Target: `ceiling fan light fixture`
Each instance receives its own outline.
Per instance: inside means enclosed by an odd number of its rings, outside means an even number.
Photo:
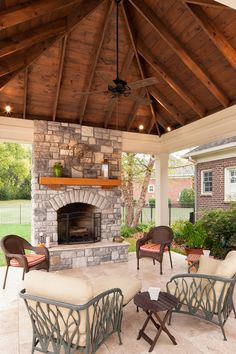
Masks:
[[[170,126],[169,126],[165,129],[169,132],[172,130]]]
[[[139,128],[140,131],[143,131],[144,129],[144,125],[140,124],[138,128]]]

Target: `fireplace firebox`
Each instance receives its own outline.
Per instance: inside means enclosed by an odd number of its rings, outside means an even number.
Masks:
[[[73,203],[65,206],[59,209],[57,213],[58,229],[58,244],[64,244],[87,243],[97,242],[101,240],[101,213],[97,211],[97,208],[91,205],[83,203]]]

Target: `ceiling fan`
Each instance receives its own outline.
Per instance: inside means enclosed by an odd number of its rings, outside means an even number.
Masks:
[[[116,79],[112,80],[106,73],[102,72],[98,72],[99,76],[108,84],[107,90],[103,91],[82,92],[78,94],[84,95],[97,94],[101,94],[108,95],[111,99],[107,105],[107,110],[112,105],[114,101],[121,97],[128,97],[133,100],[145,105],[150,105],[151,101],[144,97],[138,96],[133,94],[133,90],[137,90],[137,89],[153,85],[157,83],[157,79],[155,77],[151,77],[141,80],[136,81],[131,83],[127,83],[126,81],[119,78],[119,4],[122,0],[114,0],[116,3]]]

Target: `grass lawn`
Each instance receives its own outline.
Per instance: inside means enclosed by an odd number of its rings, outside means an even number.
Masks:
[[[12,200],[8,201],[0,201],[0,224],[29,224],[31,221],[31,212],[32,210],[31,205],[31,201],[29,200]]]
[[[30,241],[31,239],[31,225],[29,224],[0,224],[0,238],[8,234],[15,234],[21,236],[27,240]],[[5,261],[1,248],[0,250],[0,266],[1,266],[5,265]]]

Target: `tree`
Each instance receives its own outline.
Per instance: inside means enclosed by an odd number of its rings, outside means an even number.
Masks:
[[[124,153],[122,157],[122,193],[126,212],[125,215],[125,225],[134,227],[137,226],[141,213],[143,207],[145,203],[145,199],[150,178],[153,170],[154,162],[155,161],[153,157],[149,155],[145,155],[130,153]],[[134,205],[134,182],[139,182],[141,185],[141,192],[136,205]]]
[[[22,145],[14,143],[0,143],[0,199],[6,200],[9,199],[20,199],[23,195],[25,199],[30,199],[30,168],[31,154],[30,149]]]
[[[194,204],[195,199],[194,190],[191,188],[186,188],[182,190],[180,194],[179,201],[180,205],[183,206],[187,204]]]

